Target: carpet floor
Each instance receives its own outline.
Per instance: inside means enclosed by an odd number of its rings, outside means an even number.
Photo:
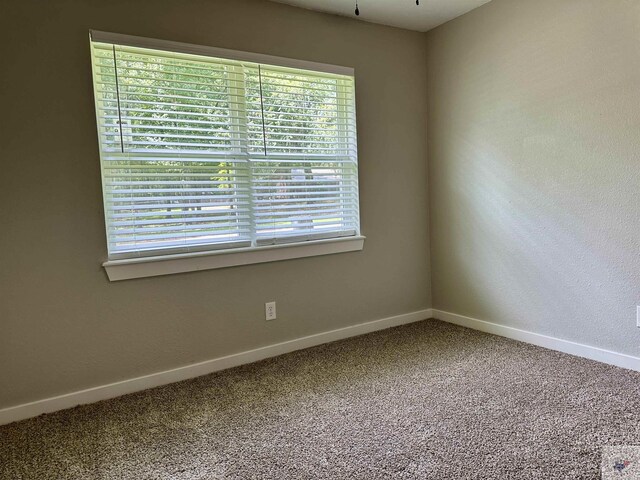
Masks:
[[[429,320],[305,350],[183,382],[0,427],[0,479],[170,479],[174,480],[244,479],[598,479],[602,446],[640,443],[640,374],[444,323]]]

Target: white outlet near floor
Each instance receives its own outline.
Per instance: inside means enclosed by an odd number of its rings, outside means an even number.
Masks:
[[[275,301],[273,302],[269,302],[265,303],[265,319],[268,321],[277,319],[276,318],[276,303]],[[640,312],[640,308],[639,306],[639,310]]]
[[[640,305],[638,305],[637,308],[637,327],[640,328]]]

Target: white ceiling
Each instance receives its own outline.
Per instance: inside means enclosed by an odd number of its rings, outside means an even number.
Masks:
[[[273,0],[275,1],[313,10],[347,16],[370,22],[399,27],[424,32],[478,7],[483,4],[487,3],[491,0],[420,0],[420,6],[416,5],[415,0],[358,0],[360,14],[357,18],[354,14],[355,6],[355,0]]]

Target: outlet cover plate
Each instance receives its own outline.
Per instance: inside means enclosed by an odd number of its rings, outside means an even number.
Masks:
[[[265,319],[268,321],[277,319],[276,318],[276,303],[275,301],[273,302],[269,302],[265,303]]]

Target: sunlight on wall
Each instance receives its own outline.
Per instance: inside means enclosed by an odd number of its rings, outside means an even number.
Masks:
[[[638,197],[640,155],[636,135],[640,128],[640,64],[637,53],[640,24],[640,5],[627,2],[566,1],[514,2],[495,0],[490,5],[429,34],[429,146],[434,307],[440,309],[540,333],[636,355],[640,353],[640,336],[635,324],[635,305],[640,302],[639,251],[640,211]]]

